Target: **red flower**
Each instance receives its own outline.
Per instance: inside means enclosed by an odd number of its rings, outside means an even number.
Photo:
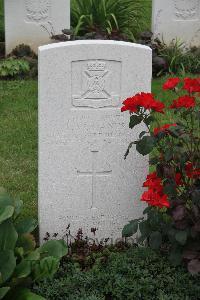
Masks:
[[[131,112],[138,112],[139,108],[142,107],[146,109],[146,110],[150,110],[151,109],[157,112],[164,113],[163,111],[164,107],[165,107],[163,103],[157,100],[155,100],[153,94],[149,93],[145,93],[141,92],[143,93],[137,94],[134,96],[126,99],[123,103],[124,106],[121,109],[122,112],[127,111],[127,110]]]
[[[175,178],[176,185],[179,186],[183,185],[182,177],[181,173],[176,173]]]
[[[169,203],[167,195],[161,195],[153,190],[154,189],[150,189],[149,191],[144,192],[141,198],[141,201],[144,201],[148,203],[149,205],[154,206],[161,208],[165,207],[169,208],[170,207],[170,203]]]
[[[143,185],[143,187],[148,187],[149,189],[148,191],[144,192],[141,198],[141,201],[145,201],[146,202],[150,205],[159,207],[160,208],[164,207],[168,207],[170,206],[167,195],[163,194],[163,190],[162,179],[157,176],[156,172],[153,172],[147,176],[147,178]]]
[[[159,177],[158,179],[157,175],[155,171],[154,173],[152,173],[148,175],[146,180],[143,185],[143,187],[147,187],[151,189],[158,190],[156,191],[161,193],[163,190],[162,181]]]
[[[167,124],[161,127],[157,128],[154,129],[154,135],[158,135],[161,131],[162,132],[168,133],[168,129],[172,126],[177,126],[177,124]]]
[[[184,80],[184,84],[183,89],[188,91],[190,93],[200,92],[200,78],[193,79],[189,78],[185,78]]]
[[[186,95],[184,96],[177,98],[179,99],[174,100],[171,106],[170,107],[171,109],[184,108],[190,108],[194,107],[196,103],[195,104],[195,99],[196,98],[192,97]]]
[[[169,78],[163,85],[163,89],[166,90],[171,90],[175,88],[180,81],[180,79],[178,78]]]
[[[137,112],[138,109],[133,97],[129,97],[131,98],[127,98],[123,103],[125,105],[121,108],[121,112],[123,112],[129,110],[131,112]]]
[[[186,175],[190,178],[196,178],[200,177],[200,168],[196,168],[196,170],[191,162],[188,162],[186,165],[185,169],[186,173]]]
[[[164,110],[165,106],[162,102],[158,101],[155,100],[153,104],[152,105],[151,109],[155,111],[160,113],[164,113],[163,108]]]

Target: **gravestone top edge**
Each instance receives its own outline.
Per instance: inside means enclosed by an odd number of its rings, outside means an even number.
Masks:
[[[39,52],[41,52],[52,49],[67,47],[73,46],[92,45],[110,45],[115,46],[113,45],[128,47],[137,48],[151,51],[152,53],[152,49],[148,46],[134,43],[121,41],[111,40],[79,40],[77,41],[73,41],[54,43],[45,45],[38,48]]]

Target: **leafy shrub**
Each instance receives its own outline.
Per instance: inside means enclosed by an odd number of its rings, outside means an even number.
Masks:
[[[161,247],[167,247],[169,251],[169,257],[172,263],[179,264],[183,260],[187,262],[188,270],[194,274],[200,272],[200,160],[200,137],[199,132],[200,112],[199,108],[200,78],[195,79],[185,78],[180,90],[178,87],[181,81],[179,78],[170,78],[163,86],[163,90],[170,90],[174,91],[176,95],[180,93],[179,97],[172,103],[168,109],[174,113],[174,122],[170,124],[161,125],[156,116],[157,113],[166,113],[165,106],[162,102],[155,100],[153,95],[149,93],[144,93],[138,94],[125,100],[122,111],[131,111],[129,127],[133,128],[143,121],[147,129],[140,134],[138,140],[131,143],[125,156],[127,156],[131,147],[135,144],[138,152],[144,156],[154,152],[151,163],[156,171],[148,175],[147,179],[142,186],[149,189],[143,193],[141,200],[147,202],[149,206],[144,212],[147,216],[147,220],[140,219],[132,221],[124,227],[123,236],[127,237],[137,232],[139,224],[141,235],[140,242],[146,240],[152,248],[157,249]],[[158,122],[159,126],[151,132],[150,126],[154,122]]]
[[[200,47],[194,47],[190,49],[182,56],[182,60],[181,62],[184,67],[184,71],[187,72],[195,74],[200,74]]]
[[[134,40],[136,35],[140,29],[142,23],[145,18],[143,18],[145,7],[145,1],[137,0],[73,0],[71,4],[72,18],[72,25],[74,29],[74,35],[83,35],[90,32],[105,32],[109,35],[115,32],[120,32],[127,36],[130,40]]]
[[[12,56],[14,56],[18,58],[29,57],[35,58],[37,57],[35,53],[32,50],[29,45],[21,44],[17,46],[12,50],[11,55]]]
[[[9,58],[8,59],[2,60],[0,62],[0,78],[9,78],[22,77],[26,75],[29,72],[30,68],[29,63],[25,60],[21,59],[17,59]]]
[[[159,44],[159,55],[164,58],[167,62],[168,66],[168,71],[171,73],[176,73],[180,71],[180,70],[184,71],[184,65],[182,64],[182,60],[184,48],[184,43],[181,42],[177,39],[174,40],[173,39],[169,45],[167,45],[163,42]]]
[[[200,298],[200,290],[199,283],[200,277],[193,277],[181,267],[177,268],[170,266],[166,258],[156,254],[155,252],[147,248],[132,248],[127,251],[119,253],[109,253],[106,257],[102,254],[91,269],[83,272],[78,264],[70,262],[63,262],[62,266],[58,272],[52,280],[46,280],[34,286],[34,291],[50,300],[84,300],[88,299],[95,300],[105,300],[109,299],[118,300],[140,300],[138,299],[153,300],[181,300],[185,299],[196,300]]]
[[[160,42],[158,41],[157,45],[158,55],[166,60],[168,67],[168,72],[173,73],[183,73],[181,74],[190,73],[200,73],[200,48],[196,47],[192,47],[191,49],[186,49],[183,43],[176,39],[171,41],[172,42],[168,45],[167,46],[164,42]]]
[[[19,219],[19,218],[23,203],[19,200],[12,200],[7,194],[3,193],[0,196],[0,299],[11,300],[11,299],[20,300],[40,300],[44,299],[30,292],[28,288],[32,281],[38,281],[48,277],[52,277],[58,269],[60,260],[67,252],[67,247],[63,241],[50,241],[38,248],[36,248],[36,243],[33,235],[31,234],[37,226],[37,222],[33,218]]]

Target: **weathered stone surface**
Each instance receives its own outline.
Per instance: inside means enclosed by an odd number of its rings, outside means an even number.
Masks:
[[[61,30],[65,28],[70,28],[70,0],[7,0],[4,1],[5,9],[5,24],[6,46],[6,52],[7,54],[11,52],[13,48],[22,43],[30,45],[32,49],[36,52],[39,45],[40,46],[51,42],[50,36],[53,34],[57,34],[61,33]]]
[[[135,131],[128,129],[129,114],[120,112],[122,100],[140,91],[150,91],[151,85],[152,63],[151,49],[145,46],[122,42],[110,41],[76,41],[44,46],[39,48],[39,205],[40,235],[42,240],[46,232],[64,234],[67,225],[71,224],[71,234],[75,235],[81,227],[85,235],[92,237],[91,228],[97,228],[96,238],[100,239],[109,237],[115,239],[121,237],[121,229],[128,221],[141,216],[144,207],[139,200],[142,190],[142,184],[148,172],[148,159],[137,154],[134,147],[128,158],[124,161],[124,155],[130,142],[136,139],[143,126],[139,126]]]
[[[200,46],[200,0],[167,0],[169,1],[161,0],[153,0],[152,30],[155,37],[163,38],[165,43],[170,43],[173,39],[177,38],[183,42],[188,46]]]

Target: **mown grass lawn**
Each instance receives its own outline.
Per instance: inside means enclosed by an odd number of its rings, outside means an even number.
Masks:
[[[37,216],[37,129],[37,81],[0,81],[0,186],[4,187],[10,193],[15,197],[19,197],[24,201],[25,207],[24,214]],[[160,100],[162,100],[166,103],[168,103],[173,99],[174,95],[170,92],[163,92],[161,86],[165,79],[165,78],[153,80],[152,90]],[[161,116],[163,123],[173,121],[170,112],[164,116]]]
[[[21,198],[25,204],[24,215],[36,215],[37,211],[37,128],[37,81],[12,81],[2,82],[1,80],[0,85],[0,186],[3,186],[7,191],[13,195]]]

